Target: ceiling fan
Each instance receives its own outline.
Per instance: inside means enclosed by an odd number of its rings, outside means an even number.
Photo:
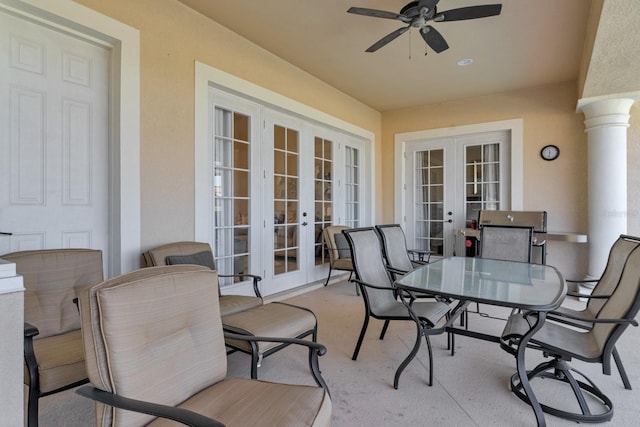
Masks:
[[[445,39],[435,28],[428,24],[429,21],[438,22],[457,21],[495,16],[501,13],[502,4],[495,4],[465,7],[438,12],[436,6],[439,0],[420,0],[408,3],[397,13],[374,9],[356,7],[352,7],[346,12],[373,17],[400,20],[408,25],[392,32],[381,39],[368,48],[365,52],[374,52],[392,41],[413,27],[418,29],[426,44],[437,53],[441,52],[449,48]]]

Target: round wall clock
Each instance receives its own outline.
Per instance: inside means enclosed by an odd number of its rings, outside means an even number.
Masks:
[[[559,148],[555,145],[546,145],[541,149],[540,153],[541,157],[545,160],[550,161],[557,159],[559,156],[560,152]]]

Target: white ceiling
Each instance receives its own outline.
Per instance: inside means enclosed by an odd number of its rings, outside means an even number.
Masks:
[[[346,13],[348,7],[355,6],[398,12],[409,0],[243,0],[223,1],[201,0],[179,0],[185,4],[247,39],[378,111],[384,111],[560,82],[576,80],[583,51],[591,0],[502,0],[502,13],[498,16],[466,21],[431,23],[445,38],[451,48],[439,54],[427,49],[416,29],[412,29],[375,53],[366,53],[365,49],[387,34],[405,25],[401,22]],[[439,11],[468,6],[497,3],[501,0],[441,0],[438,5]],[[457,60],[472,58],[474,63],[465,67],[456,66]]]

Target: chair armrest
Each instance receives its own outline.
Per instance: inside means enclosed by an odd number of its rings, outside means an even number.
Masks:
[[[31,338],[38,335],[39,331],[37,327],[27,322],[24,322],[24,337],[27,338],[27,337]]]
[[[191,427],[224,427],[224,424],[195,412],[180,408],[128,398],[104,391],[91,386],[83,386],[76,390],[77,394],[113,407],[146,414],[158,417],[170,419]]]
[[[356,278],[357,279],[352,279],[351,281],[359,284],[363,286],[375,289],[384,290],[388,290],[395,291],[396,289],[392,287],[383,287],[370,284],[366,282],[364,282]]]
[[[430,258],[433,252],[428,250],[414,249],[407,249],[407,253],[413,258],[412,261],[414,261],[426,264],[430,262]],[[428,260],[424,261],[424,257],[426,255],[427,259]],[[417,255],[418,259],[414,259]]]
[[[259,290],[258,283],[258,282],[262,280],[261,276],[250,274],[238,274],[226,275],[218,274],[218,277],[240,277],[242,278],[247,277],[251,277],[253,280],[253,284],[254,292],[257,297],[262,298],[262,296]]]
[[[566,282],[571,283],[596,283],[600,280],[598,279],[589,279],[579,280],[569,279],[565,279]]]
[[[324,345],[314,342],[306,340],[292,338],[274,337],[265,337],[245,335],[233,332],[235,328],[224,325],[224,337],[230,339],[246,341],[276,342],[301,345],[314,350],[319,356],[323,356],[327,350]]]
[[[408,272],[408,271],[395,268],[394,267],[386,266],[387,271],[391,272],[392,274],[403,275],[407,274]]]
[[[24,358],[28,373],[29,379],[29,383],[34,389],[39,391],[40,385],[39,381],[38,364],[35,354],[33,344],[33,338],[39,334],[39,331],[37,327],[27,322],[24,322],[24,342],[23,344]]]
[[[565,294],[568,296],[578,297],[582,298],[593,299],[607,299],[611,297],[611,295],[596,295],[582,294],[578,292],[572,292],[570,291]]]

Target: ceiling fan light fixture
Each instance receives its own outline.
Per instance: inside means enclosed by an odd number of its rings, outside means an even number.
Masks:
[[[457,61],[457,65],[462,67],[463,66],[467,66],[472,64],[473,63],[473,59],[469,58],[465,58]]]

